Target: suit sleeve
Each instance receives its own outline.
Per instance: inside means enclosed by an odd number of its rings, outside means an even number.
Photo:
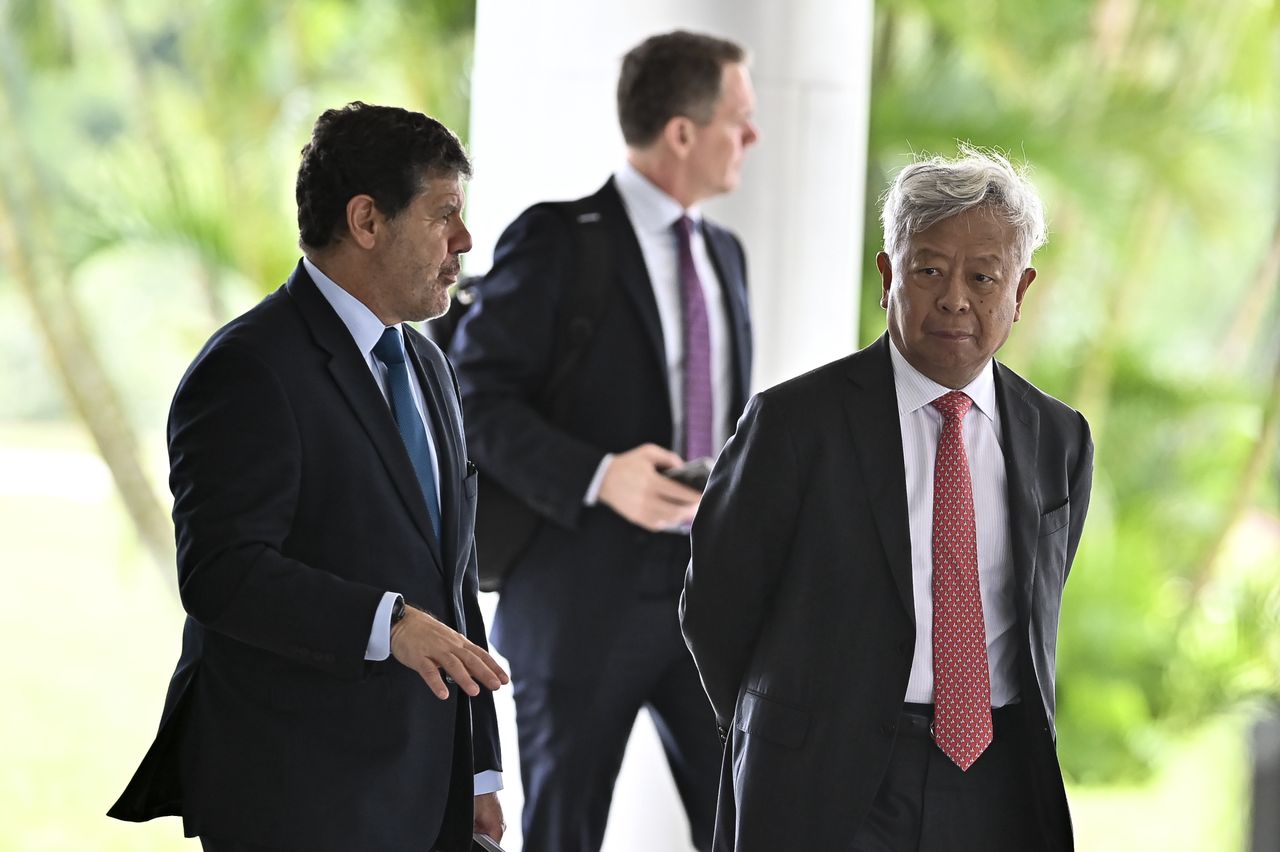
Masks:
[[[680,603],[680,619],[685,640],[694,658],[720,726],[726,729],[733,720],[738,693],[746,676],[757,639],[766,624],[771,603],[784,571],[797,525],[801,496],[801,476],[785,412],[767,397],[757,396],[750,401],[734,435],[718,459],[693,524],[691,558]]]
[[[553,425],[538,407],[538,397],[545,389],[556,353],[557,312],[570,276],[576,274],[571,227],[559,215],[543,207],[534,207],[522,214],[503,234],[495,250],[494,266],[477,289],[477,299],[459,325],[448,354],[456,369],[464,402],[468,446],[479,467],[534,510],[567,528],[576,525],[589,484],[606,452]]]
[[[495,706],[492,692],[482,688],[477,696],[471,699],[473,761],[475,774],[486,771],[502,771],[501,755]],[[485,625],[478,600],[478,575],[476,546],[473,539],[463,583],[463,599],[467,638],[477,645],[489,651]]]
[[[350,678],[362,676],[370,626],[384,590],[348,581],[285,556],[282,551],[291,529],[300,486],[302,448],[294,417],[280,381],[267,365],[245,348],[225,341],[206,349],[183,379],[172,406],[169,423],[170,478],[177,543],[179,592],[187,613],[205,627],[245,643]]]
[[[477,696],[469,699],[471,713],[473,764],[475,774],[489,771],[502,772],[501,753],[493,694],[488,689],[481,689]],[[462,578],[463,621],[467,638],[476,645],[488,651],[487,631],[479,602],[478,556],[473,533],[471,540],[459,545],[467,548],[468,556]],[[457,430],[461,428],[461,399],[456,373],[451,363],[436,347],[434,343],[420,339],[415,332],[414,338],[425,364],[431,364],[434,375],[446,375],[449,383],[447,388],[458,405],[451,416]],[[465,462],[469,453],[464,436],[460,435],[465,457],[459,461]]]
[[[1069,573],[1078,548],[1089,506],[1091,494],[1094,449],[1089,426],[1083,415],[1078,415],[1080,428],[1080,447],[1077,455],[1076,464],[1069,483],[1069,500],[1071,505],[1064,580]]]

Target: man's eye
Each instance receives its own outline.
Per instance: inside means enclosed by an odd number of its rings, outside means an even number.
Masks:
[[[978,273],[975,277],[979,283],[990,283],[994,281],[994,279],[984,274]]]
[[[934,276],[940,274],[939,269],[932,267],[926,267],[918,270],[919,273],[925,275]]]

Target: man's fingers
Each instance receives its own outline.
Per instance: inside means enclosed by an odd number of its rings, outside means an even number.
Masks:
[[[509,676],[482,648],[464,639],[459,647],[452,652],[441,656],[438,660],[433,660],[430,664],[444,670],[457,685],[471,697],[478,695],[482,685],[491,691],[495,691],[509,681]]]
[[[468,672],[468,668],[457,656],[449,656],[441,665],[454,681],[468,696],[475,697],[480,693],[480,687]]]
[[[659,498],[667,502],[685,505],[696,502],[701,499],[701,492],[675,480],[658,474],[652,483],[652,493]]]
[[[653,463],[655,467],[662,468],[675,467],[684,463],[683,459],[675,452],[655,444],[644,444],[637,448],[645,459]]]
[[[473,674],[485,675],[484,682],[488,684],[487,676],[491,676],[494,682],[489,689],[496,689],[509,682],[509,676],[491,655],[478,646],[473,646],[483,670],[479,672],[473,669]]]
[[[450,694],[448,689],[442,678],[438,669],[428,661],[424,667],[419,669],[420,675],[436,697],[442,700],[448,699]]]
[[[468,654],[461,658],[461,662],[471,676],[477,679],[486,687],[492,691],[500,688],[502,684],[509,680],[505,672],[483,649],[478,646],[472,644],[467,648]]]

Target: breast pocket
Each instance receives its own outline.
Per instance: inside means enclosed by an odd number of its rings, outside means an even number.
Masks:
[[[1065,581],[1067,544],[1070,516],[1070,503],[1068,501],[1041,516],[1039,524],[1039,536],[1037,544],[1037,574],[1047,586],[1056,588],[1060,590]]]
[[[473,464],[469,460],[466,465],[467,474],[462,483],[463,504],[459,508],[459,554],[466,554],[469,549],[471,539],[474,533],[476,508],[478,496],[478,474]]]
[[[1070,504],[1069,500],[1060,506],[1041,515],[1039,526],[1039,536],[1044,537],[1054,534],[1066,527],[1070,518]]]

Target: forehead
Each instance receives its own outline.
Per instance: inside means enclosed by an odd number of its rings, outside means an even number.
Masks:
[[[754,109],[755,97],[748,70],[745,64],[738,62],[732,62],[722,65],[720,93],[716,104],[718,112],[735,112],[745,110],[749,111]]]
[[[463,179],[458,173],[451,173],[445,174],[437,173],[424,176],[420,184],[418,192],[412,202],[426,205],[450,202],[461,203],[465,196],[465,184]]]
[[[960,250],[967,254],[989,254],[1006,258],[1013,255],[1017,247],[1017,232],[1014,226],[1006,221],[990,206],[981,206],[941,220],[921,231],[908,235],[902,252],[907,255],[932,252],[950,255]]]

